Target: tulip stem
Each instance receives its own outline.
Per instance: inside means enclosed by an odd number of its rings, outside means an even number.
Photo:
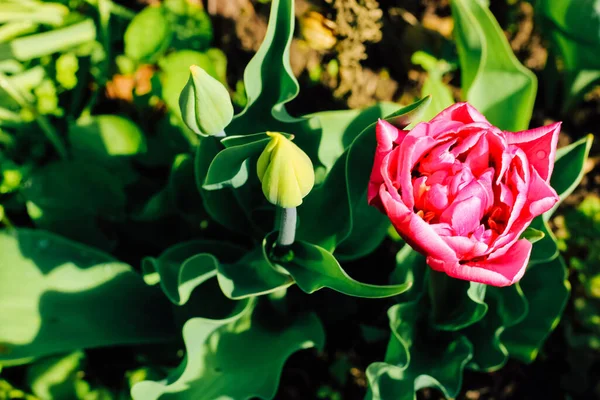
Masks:
[[[293,244],[295,239],[297,216],[297,210],[294,206],[293,208],[281,208],[279,236],[278,237],[277,244],[280,246],[289,246]]]

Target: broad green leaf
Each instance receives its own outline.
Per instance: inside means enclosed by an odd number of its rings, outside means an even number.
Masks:
[[[202,186],[204,183],[210,164],[214,158],[224,147],[213,137],[201,138],[195,156],[195,168],[196,184],[203,200],[203,204],[206,211],[216,222],[229,229],[236,232],[248,235],[255,231],[255,227],[251,221],[248,213],[243,207],[239,198],[240,194],[239,190],[235,191],[230,188],[226,188],[216,191],[206,191]]]
[[[408,244],[404,244],[400,250],[396,255],[396,266],[390,277],[390,283],[395,284],[406,282],[413,282],[412,288],[394,298],[399,303],[405,303],[417,300],[426,289],[425,285],[427,282],[428,273],[430,269],[425,262],[425,257],[416,251]]]
[[[237,317],[221,321],[193,318],[186,323],[183,330],[183,337],[186,345],[187,355],[182,365],[174,371],[173,375],[163,382],[144,381],[134,385],[131,393],[134,400],[183,399],[205,400],[224,399],[247,399],[252,398],[271,399],[275,396],[282,368],[288,357],[299,350],[315,347],[321,349],[324,343],[324,332],[318,317],[313,314],[299,316],[286,323],[279,322],[274,326],[264,326],[265,315],[261,315],[260,306],[253,311],[251,306]]]
[[[596,0],[540,0],[535,2],[536,14],[540,16],[540,20],[546,37],[550,39],[553,52],[560,56],[566,98],[563,98],[563,111],[567,111],[581,101],[585,92],[593,86],[600,78],[600,63],[597,56],[597,50],[600,43],[600,3]]]
[[[104,249],[110,249],[114,244],[109,236],[110,232],[108,225],[103,231],[98,225],[99,221],[112,222],[122,221],[125,216],[125,208],[126,198],[122,184],[106,168],[88,161],[56,161],[34,170],[22,186],[21,193],[25,199],[29,215],[38,227]]]
[[[294,31],[295,20],[293,0],[272,0],[266,35],[259,49],[247,66],[244,73],[244,81],[247,97],[247,104],[245,109],[238,115],[234,119],[226,131],[233,135],[273,130],[278,130],[273,124],[274,120],[281,121],[293,121],[285,109],[285,104],[294,98],[300,89],[291,69],[290,58],[290,48]],[[248,132],[250,126],[252,131]]]
[[[416,400],[416,391],[427,387],[439,389],[448,398],[456,397],[461,387],[464,368],[472,356],[472,346],[465,337],[452,332],[436,331],[427,325],[426,304],[418,301],[394,305],[388,312],[392,334],[384,362],[373,363],[367,369],[367,378],[369,382],[369,389],[366,398],[370,400]]]
[[[219,262],[234,262],[244,254],[245,250],[241,247],[224,242],[204,240],[195,240],[175,245],[166,250],[157,258],[148,257],[142,262],[145,283],[154,284],[159,281],[161,287],[171,302],[177,305],[184,305],[188,300],[193,290],[198,286],[216,275]]]
[[[529,313],[521,322],[509,328],[501,335],[501,339],[511,356],[523,362],[529,363],[534,361],[544,342],[551,332],[558,324],[568,299],[571,287],[567,277],[567,271],[563,258],[559,256],[549,262],[530,266],[520,282],[521,287],[527,300],[529,308]]]
[[[256,174],[256,165],[249,165],[249,159],[257,156],[264,150],[270,139],[266,138],[260,140],[245,144],[228,147],[219,152],[212,161],[208,170],[204,183],[202,187],[206,190],[215,190],[227,187],[236,188],[245,184],[250,173]]]
[[[172,315],[168,304],[160,292],[145,285],[142,279],[130,266],[118,262],[107,254],[41,230],[22,229],[9,232],[0,232],[0,259],[0,307],[3,311],[0,315],[0,362],[67,352],[77,349],[104,346],[160,342],[172,339]]]
[[[528,128],[532,113],[537,89],[537,80],[534,74],[522,65],[514,55],[503,31],[489,9],[478,0],[453,0],[451,4],[455,25],[454,29],[461,69],[462,89],[464,98],[477,108],[494,125],[504,130],[515,131],[524,130]]]
[[[167,216],[179,213],[185,217],[189,217],[201,214],[203,210],[201,206],[202,200],[196,188],[194,172],[194,162],[192,157],[188,154],[178,154],[173,161],[168,181],[165,187],[157,192],[144,203],[139,209],[129,217],[136,221],[156,221]]]
[[[230,264],[223,263],[218,265],[218,278],[219,284],[224,294],[231,299],[241,299],[253,296],[258,296],[274,292],[292,285],[294,282],[290,276],[277,270],[268,260],[265,251],[265,247],[258,247],[247,254],[237,262]]]
[[[443,81],[443,75],[451,70],[451,66],[446,61],[438,60],[434,57],[422,51],[416,51],[411,58],[412,63],[420,66],[427,71],[428,75],[422,86],[421,97],[431,96],[431,101],[423,113],[421,117],[424,121],[428,121],[446,108],[454,103],[454,99],[449,87]]]
[[[127,27],[123,37],[125,50],[125,54],[129,57],[140,62],[153,62],[165,52],[169,46],[173,33],[167,16],[166,11],[163,7],[147,7],[136,15]]]
[[[431,270],[428,275],[429,279],[429,295],[431,303],[432,323],[436,328],[441,330],[456,331],[480,321],[486,313],[488,308],[487,304],[484,302],[486,290],[486,285],[479,283],[464,281],[449,277],[444,273]]]
[[[366,298],[379,298],[395,296],[408,290],[412,285],[411,281],[400,284],[382,286],[362,283],[353,279],[345,272],[331,253],[320,247],[303,241],[297,241],[289,247],[292,255],[289,260],[280,258],[274,260],[271,254],[271,263],[282,268],[292,276],[300,289],[310,294],[326,287],[347,295]],[[273,247],[276,234],[272,233],[264,240],[265,251],[268,255]]]
[[[486,303],[489,308],[484,318],[475,324],[470,326],[461,332],[469,339],[473,346],[473,358],[467,367],[475,370],[489,372],[503,367],[508,359],[509,353],[501,339],[502,333],[509,327],[518,323],[527,317],[528,309],[527,301],[519,285],[519,283],[511,286],[501,288],[489,286],[486,291]]]
[[[560,204],[565,199],[572,193],[579,184],[584,175],[584,169],[585,163],[589,155],[593,140],[593,136],[590,134],[574,143],[557,150],[555,164],[550,181],[551,186],[555,189],[560,199],[558,203],[550,210],[543,215],[544,220],[548,221]]]
[[[531,264],[542,263],[552,260],[558,256],[558,248],[556,243],[556,239],[549,226],[547,221],[542,216],[538,216],[531,222],[530,228],[534,229],[544,234],[545,235],[533,245],[529,263]]]
[[[140,153],[144,153],[147,149],[144,135],[140,128],[133,122],[127,118],[116,115],[99,115],[89,118],[81,119],[69,126],[68,135],[70,144],[73,152],[77,154],[79,158],[84,158],[88,156],[103,158],[121,156],[128,156]]]

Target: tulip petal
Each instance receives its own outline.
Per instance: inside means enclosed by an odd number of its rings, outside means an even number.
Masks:
[[[435,270],[444,272],[450,276],[456,278],[500,287],[512,285],[521,279],[525,271],[531,253],[532,245],[527,239],[521,239],[514,244],[506,253],[501,256],[494,258],[491,257],[484,261],[463,263],[455,262],[449,262],[434,258],[433,255],[427,258],[428,265]]]
[[[458,261],[455,253],[442,239],[434,230],[431,226],[409,209],[400,201],[394,200],[383,185],[380,191],[380,197],[386,213],[397,231],[406,241],[409,245],[422,254],[433,255],[440,259],[453,260]]]
[[[474,122],[484,122],[489,123],[485,117],[480,113],[472,106],[465,102],[459,102],[447,108],[441,112],[430,121],[433,122],[438,120],[442,120],[459,121],[468,124]]]
[[[550,125],[515,133],[509,132],[505,132],[507,140],[509,145],[514,145],[522,149],[525,153],[529,162],[537,171],[542,178],[547,182],[549,181],[553,168],[556,155],[556,149],[560,131],[561,121]]]

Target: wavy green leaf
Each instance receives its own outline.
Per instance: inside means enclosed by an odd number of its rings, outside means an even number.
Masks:
[[[0,232],[0,307],[3,311],[0,315],[0,362],[60,353],[82,348],[116,345],[161,342],[173,338],[172,315],[169,305],[160,292],[145,285],[141,277],[128,265],[118,262],[109,255],[83,245],[40,230],[19,229],[11,232]]]
[[[416,400],[416,391],[427,387],[439,389],[446,397],[452,398],[456,397],[461,387],[464,368],[472,356],[472,346],[466,338],[455,333],[435,330],[427,324],[427,316],[423,311],[428,310],[425,304],[418,300],[392,306],[388,312],[392,334],[384,362],[373,363],[366,369],[370,388],[365,399],[372,400]]]
[[[463,96],[483,114],[494,125],[508,131],[520,131],[528,128],[532,113],[537,89],[537,80],[534,74],[519,62],[512,51],[504,33],[490,10],[478,0],[453,0],[451,4],[455,25],[454,33],[460,61]]]
[[[363,283],[353,279],[345,272],[331,253],[320,247],[304,241],[297,241],[289,247],[290,258],[275,258],[271,254],[276,237],[275,232],[267,236],[263,243],[266,253],[270,255],[270,259],[275,268],[279,267],[288,272],[294,279],[299,288],[305,292],[311,294],[323,288],[329,288],[347,295],[366,298],[381,298],[394,296],[406,292],[412,285],[411,281],[400,284],[382,286]]]
[[[529,311],[527,317],[517,324],[507,329],[501,336],[501,340],[508,350],[511,356],[527,363],[534,361],[544,342],[551,332],[558,324],[568,299],[570,291],[570,284],[567,278],[567,271],[563,258],[560,256],[549,262],[530,266],[520,283],[528,303]]]
[[[247,211],[240,203],[242,201],[231,188],[226,188],[216,191],[210,191],[203,189],[203,185],[211,163],[214,158],[224,147],[213,137],[201,137],[195,156],[195,172],[196,184],[202,198],[204,207],[208,214],[218,223],[232,231],[248,235],[252,233],[255,229]]]
[[[249,174],[256,174],[256,166],[248,163],[249,159],[259,155],[264,149],[271,139],[269,137],[264,139],[255,141],[244,144],[227,147],[218,153],[212,161],[209,168],[203,185],[203,189],[208,190],[216,190],[228,187],[236,188],[241,186],[246,183]]]
[[[248,101],[245,109],[237,115],[226,130],[230,134],[234,135],[273,130],[277,130],[278,121],[294,121],[285,110],[285,103],[293,99],[298,93],[299,87],[291,68],[290,59],[290,47],[293,36],[295,23],[294,0],[272,0],[266,35],[259,49],[247,66],[244,73],[244,82]],[[248,132],[249,127],[254,131]]]
[[[470,326],[461,332],[469,339],[473,346],[473,358],[467,367],[475,370],[489,372],[503,367],[508,359],[509,353],[501,339],[501,335],[507,328],[516,324],[526,318],[528,311],[527,301],[519,285],[515,284],[504,288],[488,287],[486,293],[486,302],[488,310],[484,318],[475,324]]]
[[[574,143],[557,150],[555,164],[550,181],[551,186],[554,188],[559,196],[560,200],[553,208],[544,214],[544,220],[548,221],[558,207],[575,189],[579,184],[584,175],[584,167],[590,152],[594,136],[590,134]]]
[[[268,326],[264,324],[265,316],[260,314],[260,307],[253,311],[252,303],[238,316],[225,320],[210,320],[199,318],[190,319],[184,326],[183,335],[187,351],[186,359],[165,382],[142,381],[134,386],[131,393],[134,400],[183,399],[205,400],[224,399],[247,399],[251,398],[270,399],[275,396],[282,368],[288,357],[297,351],[313,347],[322,348],[324,341],[324,331],[318,318],[313,314],[300,316],[289,322],[278,326]]]
[[[267,294],[288,287],[294,283],[290,276],[275,269],[268,260],[266,256],[264,247],[259,247],[248,253],[241,259],[235,263],[231,264],[219,264],[218,269],[218,278],[219,284],[224,294],[231,299],[240,299]]]
[[[540,0],[535,2],[536,11],[546,36],[551,42],[553,53],[559,54],[562,67],[561,72],[564,77],[565,95],[562,99],[563,111],[567,111],[583,99],[583,95],[600,79],[600,63],[597,56],[597,49],[600,44],[600,11],[596,0]]]
[[[476,323],[482,319],[487,312],[488,306],[484,301],[487,287],[486,285],[479,283],[464,281],[452,278],[442,272],[431,270],[428,275],[429,291],[429,295],[431,303],[432,323],[436,328],[441,330],[456,331]]]
[[[162,289],[172,303],[178,305],[183,305],[188,301],[193,290],[198,286],[216,275],[219,262],[236,262],[245,252],[244,248],[223,241],[195,240],[178,244],[169,248],[156,258],[149,257],[144,259],[142,263],[142,268],[144,272],[144,280],[149,284],[155,284],[159,282]]]

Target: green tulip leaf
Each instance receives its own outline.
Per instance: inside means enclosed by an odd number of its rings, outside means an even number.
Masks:
[[[509,353],[501,339],[502,334],[508,327],[513,326],[521,321],[528,315],[528,303],[518,283],[511,286],[501,288],[489,286],[486,291],[486,302],[488,310],[484,318],[475,324],[470,326],[461,332],[469,339],[473,346],[473,358],[467,367],[475,370],[487,372],[495,371],[504,366],[508,359]]]
[[[542,216],[538,216],[531,222],[530,228],[534,229],[544,234],[544,236],[533,245],[529,263],[532,264],[543,263],[552,260],[558,256],[558,249],[556,239],[549,226]]]
[[[270,399],[275,396],[283,366],[288,357],[299,350],[315,347],[321,349],[324,343],[324,331],[318,318],[313,314],[300,316],[289,322],[276,327],[264,325],[265,317],[260,315],[261,311],[259,306],[253,311],[251,301],[245,311],[233,318],[219,321],[196,318],[190,319],[183,328],[183,337],[186,345],[187,355],[184,361],[165,382],[142,381],[133,386],[131,394],[134,400],[183,399],[205,400],[222,399],[242,399],[251,398]]]
[[[252,157],[258,156],[264,150],[270,139],[267,138],[260,140],[245,144],[228,147],[219,152],[212,161],[209,168],[203,185],[203,189],[208,190],[215,190],[227,187],[237,188],[245,184],[250,173],[255,173],[255,165],[249,165],[248,160]]]
[[[77,349],[116,345],[162,342],[173,338],[172,317],[169,305],[160,292],[145,285],[141,277],[128,266],[99,251],[41,230],[19,229],[11,232],[5,231],[0,233],[1,262],[0,275],[0,334],[0,362],[36,357],[72,351]]]
[[[122,221],[125,217],[125,209],[126,197],[122,183],[117,179],[106,169],[90,161],[80,161],[54,161],[34,170],[23,184],[20,192],[26,200],[27,211],[37,227],[107,250],[113,247],[114,243],[109,236],[110,232],[100,228],[99,221],[112,222]]]
[[[535,3],[536,12],[544,32],[544,37],[550,40],[554,52],[559,56],[562,67],[561,73],[564,77],[565,93],[563,107],[563,111],[567,111],[583,100],[583,96],[600,78],[600,63],[597,56],[597,49],[600,44],[600,12],[598,8],[598,3],[594,0],[577,1],[569,0],[540,0]]]
[[[520,283],[528,303],[529,311],[527,317],[517,324],[509,328],[501,335],[501,339],[512,357],[526,363],[533,362],[547,337],[558,324],[570,294],[570,284],[567,278],[567,270],[563,259],[561,255],[546,263],[530,265]]]
[[[244,110],[236,116],[226,131],[234,135],[272,130],[279,130],[280,121],[294,121],[285,110],[285,104],[298,95],[299,87],[291,68],[290,59],[290,47],[294,32],[295,20],[293,0],[272,0],[266,35],[259,49],[247,66],[244,73],[244,83],[247,96],[247,104]],[[249,127],[253,128],[254,132],[247,132]]]
[[[450,277],[444,273],[430,270],[428,278],[429,288],[429,293],[432,311],[432,322],[435,327],[441,330],[456,331],[478,322],[483,318],[487,311],[488,306],[484,301],[487,286],[481,283],[471,282],[456,279]],[[452,302],[447,300],[452,298]]]
[[[428,121],[434,117],[443,110],[454,103],[454,99],[451,90],[443,81],[443,75],[451,70],[451,66],[446,62],[442,60],[438,60],[429,54],[422,51],[416,51],[411,58],[411,62],[420,66],[429,74],[423,84],[421,92],[421,97],[431,96],[431,102],[425,110],[421,117],[423,121]]]
[[[201,137],[195,156],[195,170],[196,184],[202,198],[204,207],[207,213],[218,223],[232,231],[248,235],[254,232],[255,228],[249,217],[248,213],[242,204],[239,192],[227,187],[217,191],[210,191],[206,190],[202,187],[205,181],[211,162],[224,147],[213,137]]]
[[[219,261],[228,262],[234,262],[244,254],[245,250],[240,247],[224,242],[204,240],[195,240],[178,244],[169,248],[156,258],[149,257],[143,260],[142,266],[144,273],[144,280],[149,284],[155,284],[159,282],[162,289],[172,303],[178,305],[184,305],[188,300],[193,290],[198,286],[216,275]]]
[[[472,357],[472,346],[465,337],[452,332],[437,331],[427,324],[427,316],[423,312],[427,307],[420,300],[394,305],[388,312],[392,334],[384,362],[373,363],[367,369],[367,378],[369,382],[369,390],[365,399],[374,400],[411,400],[416,399],[416,391],[423,388],[435,388],[441,391],[445,397],[452,398],[456,397],[462,385],[462,377],[465,366]]]
[[[489,9],[478,0],[455,0],[451,2],[452,13],[455,23],[454,33],[456,40],[461,69],[462,89],[464,98],[479,110],[494,125],[509,131],[520,131],[528,128],[532,113],[537,89],[537,80],[534,74],[526,68],[518,61],[511,48],[502,29]]]
[[[300,289],[310,294],[326,287],[350,296],[369,298],[381,298],[394,296],[405,292],[412,286],[412,282],[405,282],[401,284],[382,286],[362,283],[353,279],[345,272],[331,253],[321,247],[302,241],[296,241],[289,249],[292,256],[288,259],[274,257],[270,254],[274,244],[276,233],[271,233],[263,243],[266,253],[270,255],[270,259],[275,267],[281,267],[291,275]]]
[[[219,264],[218,269],[218,280],[223,293],[228,297],[232,299],[240,299],[267,294],[288,287],[294,283],[290,276],[281,272],[276,270],[266,258],[264,247],[258,247],[253,251],[248,253],[236,263],[230,264]]]
[[[544,218],[547,222],[558,207],[575,189],[579,184],[584,175],[584,167],[589,155],[593,140],[592,134],[587,136],[567,146],[561,148],[557,150],[555,164],[550,181],[551,186],[554,188],[559,196],[560,200],[553,208],[544,214]]]

